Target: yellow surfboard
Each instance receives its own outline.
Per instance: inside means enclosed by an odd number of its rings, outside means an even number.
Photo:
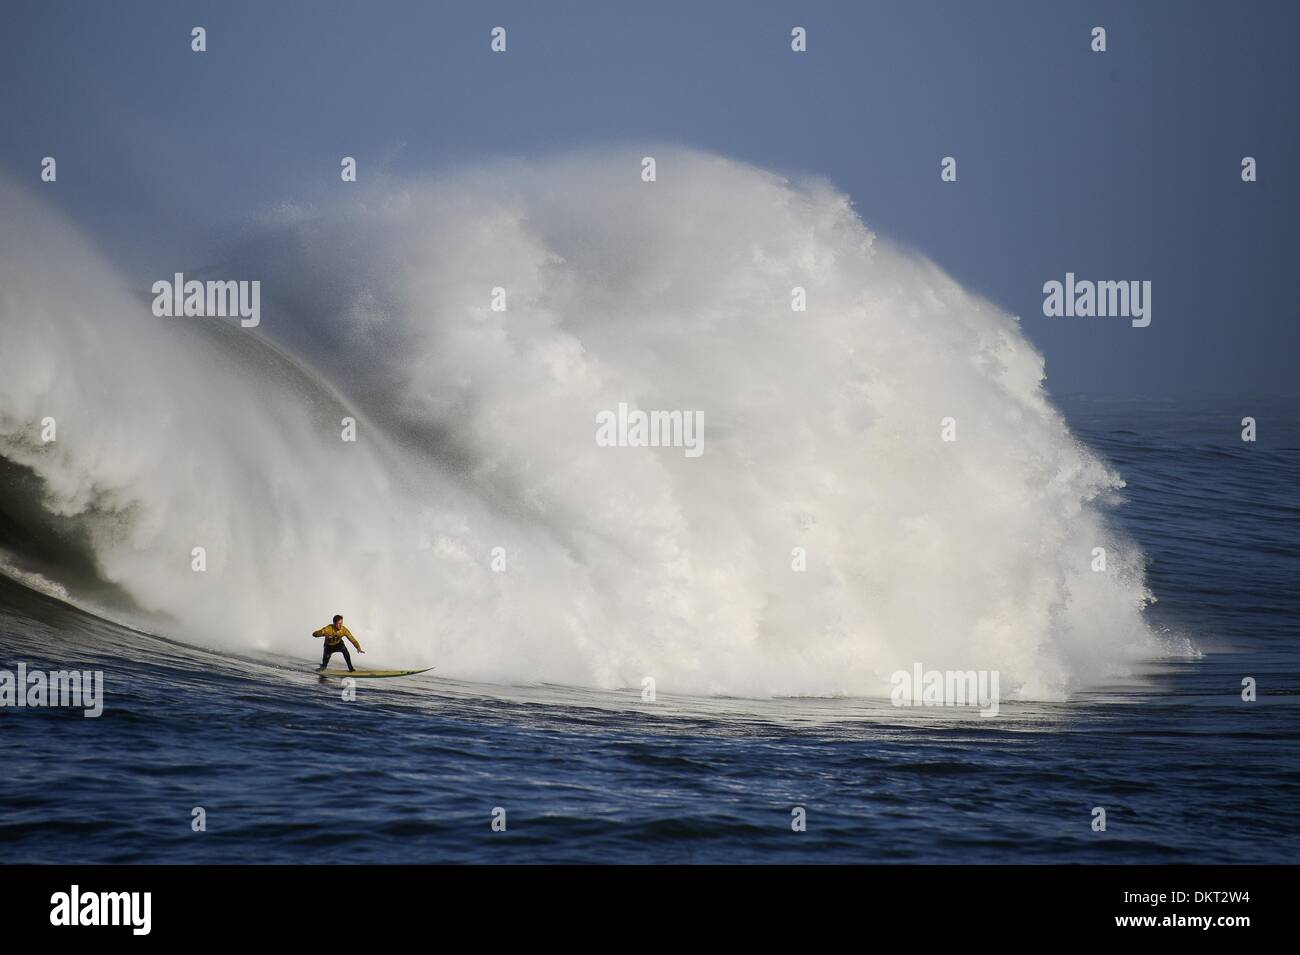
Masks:
[[[359,669],[351,672],[345,669],[319,669],[315,671],[323,677],[354,678],[383,678],[407,676],[427,672],[436,668],[426,668],[414,670],[363,670]]]

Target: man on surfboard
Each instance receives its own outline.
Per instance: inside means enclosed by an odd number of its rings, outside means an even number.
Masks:
[[[313,632],[312,636],[316,638],[324,638],[325,642],[320,670],[324,670],[328,665],[330,657],[336,652],[342,652],[349,672],[355,672],[344,639],[345,638],[352,643],[359,653],[365,652],[355,637],[343,624],[343,615],[335,615],[331,624]]]

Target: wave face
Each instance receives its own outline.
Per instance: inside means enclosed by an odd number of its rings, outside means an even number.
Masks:
[[[10,186],[0,188],[0,455],[39,480],[41,518],[76,530],[103,581],[121,590],[139,615],[185,640],[313,655],[307,633],[341,611],[373,656],[465,679],[631,687],[651,675],[661,692],[767,695],[885,695],[895,669],[998,669],[1003,695],[1045,699],[1122,675],[1157,647],[1146,625],[1142,556],[1105,520],[1105,497],[1121,480],[1074,438],[1043,392],[1043,361],[1011,317],[967,292],[931,263],[877,240],[838,191],[820,181],[797,182],[709,154],[657,150],[659,181],[639,181],[639,153],[593,152],[531,163],[505,162],[424,181],[348,187],[333,205],[278,207],[242,242],[218,277],[262,280],[262,326],[249,332],[217,319],[154,318],[146,289],[131,289],[78,235]],[[640,410],[702,410],[705,450],[598,447],[595,417],[623,403]],[[56,418],[58,441],[40,444],[40,421]],[[357,442],[339,439],[344,415],[358,419]],[[807,288],[807,312],[791,311],[792,287]],[[192,547],[207,548],[207,572],[191,570]],[[957,419],[956,442],[939,440],[944,417]],[[1091,571],[1094,547],[1106,547],[1107,572]],[[79,595],[48,560],[42,575]],[[794,547],[806,549],[806,572],[791,570]],[[489,307],[496,286],[506,289],[506,312]],[[504,548],[505,571],[493,570],[493,548]]]

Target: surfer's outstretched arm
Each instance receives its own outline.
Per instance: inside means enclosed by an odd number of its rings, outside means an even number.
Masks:
[[[350,631],[345,626],[341,628],[342,635],[350,641],[359,653],[363,653],[365,652],[358,641]]]

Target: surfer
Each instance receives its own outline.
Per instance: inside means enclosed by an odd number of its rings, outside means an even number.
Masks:
[[[335,615],[331,624],[313,632],[312,637],[317,638],[324,638],[325,642],[320,670],[324,670],[327,666],[330,658],[335,652],[341,652],[347,664],[349,672],[355,672],[344,638],[351,642],[360,654],[365,652],[357,640],[344,624],[342,615]]]

